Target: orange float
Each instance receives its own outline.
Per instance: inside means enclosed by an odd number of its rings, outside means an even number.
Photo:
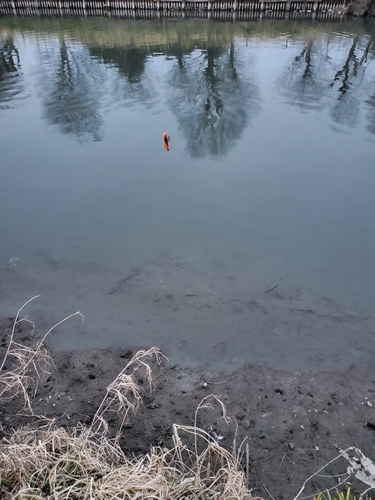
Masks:
[[[163,132],[163,140],[164,150],[165,148],[168,152],[170,150],[169,143],[170,139],[169,135],[165,132]]]

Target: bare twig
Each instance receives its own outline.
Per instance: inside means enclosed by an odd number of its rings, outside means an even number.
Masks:
[[[265,293],[268,293],[272,291],[277,288],[282,279],[283,278],[280,278],[278,283],[273,287],[269,289],[266,290]]]
[[[294,498],[293,500],[297,500],[300,496],[301,494],[304,490],[308,482],[322,471],[329,465],[334,462],[341,457],[342,457],[351,449],[353,449],[350,447],[345,450],[344,450],[338,455],[330,461],[323,466],[317,471],[306,479],[302,485],[298,493]]]
[[[7,359],[8,355],[10,351],[14,336],[16,326],[17,326],[19,319],[19,315],[23,308],[33,300],[39,297],[41,295],[36,295],[28,300],[28,301],[24,303],[18,311],[14,320],[10,339],[8,345],[6,353],[5,353],[3,361],[0,367],[0,371],[2,370]]]

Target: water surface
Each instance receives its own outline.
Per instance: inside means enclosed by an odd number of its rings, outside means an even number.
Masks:
[[[32,19],[0,18],[0,301],[0,315],[12,315],[31,296],[41,294],[26,310],[41,330],[78,309],[86,315],[83,325],[73,320],[53,332],[50,342],[58,348],[159,345],[174,363],[228,369],[250,361],[296,370],[344,367],[355,362],[370,362],[375,352],[374,292],[375,208],[375,101],[374,22],[359,19],[328,23],[270,21],[243,23],[132,21],[101,19]],[[170,152],[163,150],[162,133],[167,129],[172,139]]]

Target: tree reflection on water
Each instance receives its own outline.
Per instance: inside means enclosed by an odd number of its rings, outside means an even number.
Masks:
[[[358,121],[360,102],[357,97],[357,93],[353,94],[352,89],[359,75],[359,71],[360,67],[356,52],[358,42],[358,38],[356,35],[353,39],[346,58],[343,63],[342,67],[336,71],[333,81],[329,86],[334,89],[337,88],[338,94],[331,109],[331,118],[337,123],[347,125],[351,127],[355,127]]]
[[[368,119],[368,124],[367,129],[370,133],[375,134],[375,94],[373,94],[371,98],[367,101],[367,103],[369,107],[369,111],[367,115]]]
[[[188,152],[194,157],[202,157],[206,155],[218,156],[226,154],[240,136],[250,119],[254,117],[259,110],[259,88],[239,73],[236,67],[234,42],[227,47],[212,47],[208,46],[204,49],[197,49],[187,56],[178,55],[170,78],[171,96],[169,100],[172,110],[176,115],[180,126],[186,135]]]
[[[45,110],[45,118],[53,125],[58,125],[62,133],[72,135],[81,141],[91,140],[100,142],[103,133],[101,128],[103,121],[98,109],[98,97],[100,97],[95,80],[96,73],[86,52],[76,46],[68,47],[64,38],[59,35],[59,51],[57,55],[53,52],[47,54],[50,76],[43,79],[43,102]]]
[[[12,36],[8,36],[3,40],[0,39],[0,105],[1,105],[10,101],[22,91],[20,72],[21,68],[19,52],[15,44]]]
[[[128,48],[118,47],[109,48],[105,47],[90,47],[89,50],[92,56],[102,63],[117,68],[120,76],[113,85],[111,91],[119,97],[138,102],[147,102],[153,98],[156,93],[150,80],[146,75],[146,60],[149,55],[149,50],[144,47],[132,47]]]
[[[362,101],[371,107],[372,99],[365,101],[371,89],[371,79],[364,78],[366,71],[372,62],[374,55],[371,51],[374,41],[374,36],[367,37],[356,35],[350,36],[346,35],[341,37],[336,36],[331,40],[327,37],[324,46],[321,39],[316,37],[305,42],[302,51],[295,57],[279,79],[281,93],[287,97],[287,103],[306,109],[327,109],[332,120],[337,124],[354,128],[358,125]],[[375,129],[372,125],[372,114],[368,113],[370,124],[367,128],[371,133],[375,133]]]
[[[122,30],[117,32],[112,25],[97,38],[88,21],[83,30],[68,38],[63,29],[35,38],[40,65],[38,69],[41,101],[44,109],[43,117],[64,134],[73,136],[79,141],[100,141],[104,135],[103,117],[103,101],[129,106],[135,103],[146,105],[149,109],[166,95],[165,105],[174,113],[187,141],[187,150],[192,157],[219,156],[227,154],[260,111],[260,88],[266,87],[255,84],[254,67],[262,79],[266,64],[253,58],[260,53],[245,46],[241,37],[219,23],[212,32],[208,24],[197,36],[195,24],[168,25],[168,30],[148,22],[146,33],[138,32],[139,26],[136,22],[126,24],[126,38]],[[365,24],[361,32],[319,32],[302,26],[296,37],[284,33],[270,48],[272,33],[261,44],[261,48],[278,51],[286,49],[286,62],[273,64],[273,84],[285,99],[286,103],[306,111],[325,110],[333,123],[352,128],[357,127],[362,117],[366,119],[367,130],[375,135],[375,88],[373,75],[375,39],[373,24]],[[25,88],[30,89],[21,70],[21,60],[26,46],[8,27],[0,36],[0,104],[3,108]],[[258,43],[264,29],[259,23],[245,41]],[[285,46],[285,35],[289,40]],[[363,105],[367,111],[361,113]]]
[[[322,60],[324,56],[322,49],[314,39],[309,39],[304,45],[302,50],[292,61],[286,70],[279,79],[281,91],[288,99],[288,103],[299,106],[304,109],[318,109],[322,107],[321,101],[323,96],[324,82],[324,78],[321,74],[324,69],[324,65]]]

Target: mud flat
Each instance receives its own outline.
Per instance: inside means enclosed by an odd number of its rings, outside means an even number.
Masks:
[[[248,443],[248,462],[243,455],[242,466],[249,464],[249,488],[253,489],[253,494],[268,498],[272,495],[275,499],[294,498],[305,479],[339,454],[338,448],[358,447],[370,458],[375,456],[375,387],[374,370],[364,366],[353,366],[343,371],[336,370],[302,373],[295,373],[250,363],[231,373],[203,373],[173,365],[173,360],[168,360],[163,366],[153,365],[154,388],[152,394],[140,376],[139,383],[144,385],[144,398],[138,414],[122,429],[121,445],[129,453],[140,456],[148,451],[151,446],[172,447],[172,423],[193,424],[196,407],[207,396],[214,394],[224,402],[231,420],[229,426],[223,422],[219,405],[213,404],[213,409],[203,409],[198,412],[198,425],[208,432],[226,448],[232,451],[234,438],[238,446],[242,443]],[[55,366],[44,381],[29,391],[33,394],[33,407],[35,414],[56,418],[58,426],[68,427],[80,423],[89,424],[105,393],[105,389],[127,363],[133,352],[133,348],[116,349],[66,350],[51,351]],[[348,464],[341,458],[330,465],[323,473],[325,477],[317,476],[309,483],[302,496],[337,485],[337,478],[326,477],[345,473]],[[32,418],[18,415],[21,401],[15,400],[1,406],[0,423],[5,433],[24,424],[32,422]],[[38,333],[31,333],[27,325],[22,325],[16,333],[18,342],[33,345],[38,338]],[[12,320],[4,320],[0,323],[2,360],[11,332]],[[358,492],[363,491],[366,486],[354,480],[351,487]],[[114,433],[117,422],[115,417],[108,422]],[[10,369],[10,358],[3,369]]]

